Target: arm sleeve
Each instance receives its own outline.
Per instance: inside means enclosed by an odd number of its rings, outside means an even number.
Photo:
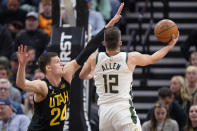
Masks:
[[[106,28],[103,28],[94,38],[89,41],[86,47],[86,48],[83,49],[77,57],[76,60],[79,65],[83,65],[83,64],[94,51],[96,51],[96,50],[99,46],[103,40],[104,38],[104,29]]]

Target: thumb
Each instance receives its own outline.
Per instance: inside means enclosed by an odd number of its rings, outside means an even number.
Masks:
[[[172,39],[176,39],[176,35],[174,34],[172,34]]]

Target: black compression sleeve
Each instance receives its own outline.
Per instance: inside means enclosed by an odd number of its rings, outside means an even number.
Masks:
[[[86,48],[83,49],[77,57],[76,60],[79,65],[83,65],[83,64],[94,51],[96,51],[96,50],[104,39],[104,29],[106,28],[103,28],[94,38],[89,41],[86,47]]]

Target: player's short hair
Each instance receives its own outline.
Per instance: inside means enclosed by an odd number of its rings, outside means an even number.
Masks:
[[[47,65],[51,62],[51,58],[59,55],[55,52],[48,52],[46,53],[41,55],[38,60],[38,64],[40,69],[43,73],[46,73],[46,67],[45,69],[46,65]]]
[[[163,87],[159,89],[158,92],[158,96],[162,98],[171,97],[172,97],[173,94],[172,93],[170,89],[171,88]]]
[[[116,27],[109,27],[111,28],[107,28],[104,33],[104,39],[106,46],[107,49],[109,50],[113,50],[117,49],[117,48],[119,45],[121,38],[121,31]]]

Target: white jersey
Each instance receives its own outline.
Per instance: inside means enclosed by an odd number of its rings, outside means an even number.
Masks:
[[[100,105],[106,103],[110,103],[115,102],[132,100],[132,91],[131,87],[132,87],[133,76],[133,72],[130,71],[127,64],[128,56],[129,55],[125,52],[119,52],[118,54],[109,57],[106,52],[101,52],[97,54],[95,71],[94,74],[95,84],[97,88],[96,87],[96,91],[99,97],[98,100],[98,105]]]

